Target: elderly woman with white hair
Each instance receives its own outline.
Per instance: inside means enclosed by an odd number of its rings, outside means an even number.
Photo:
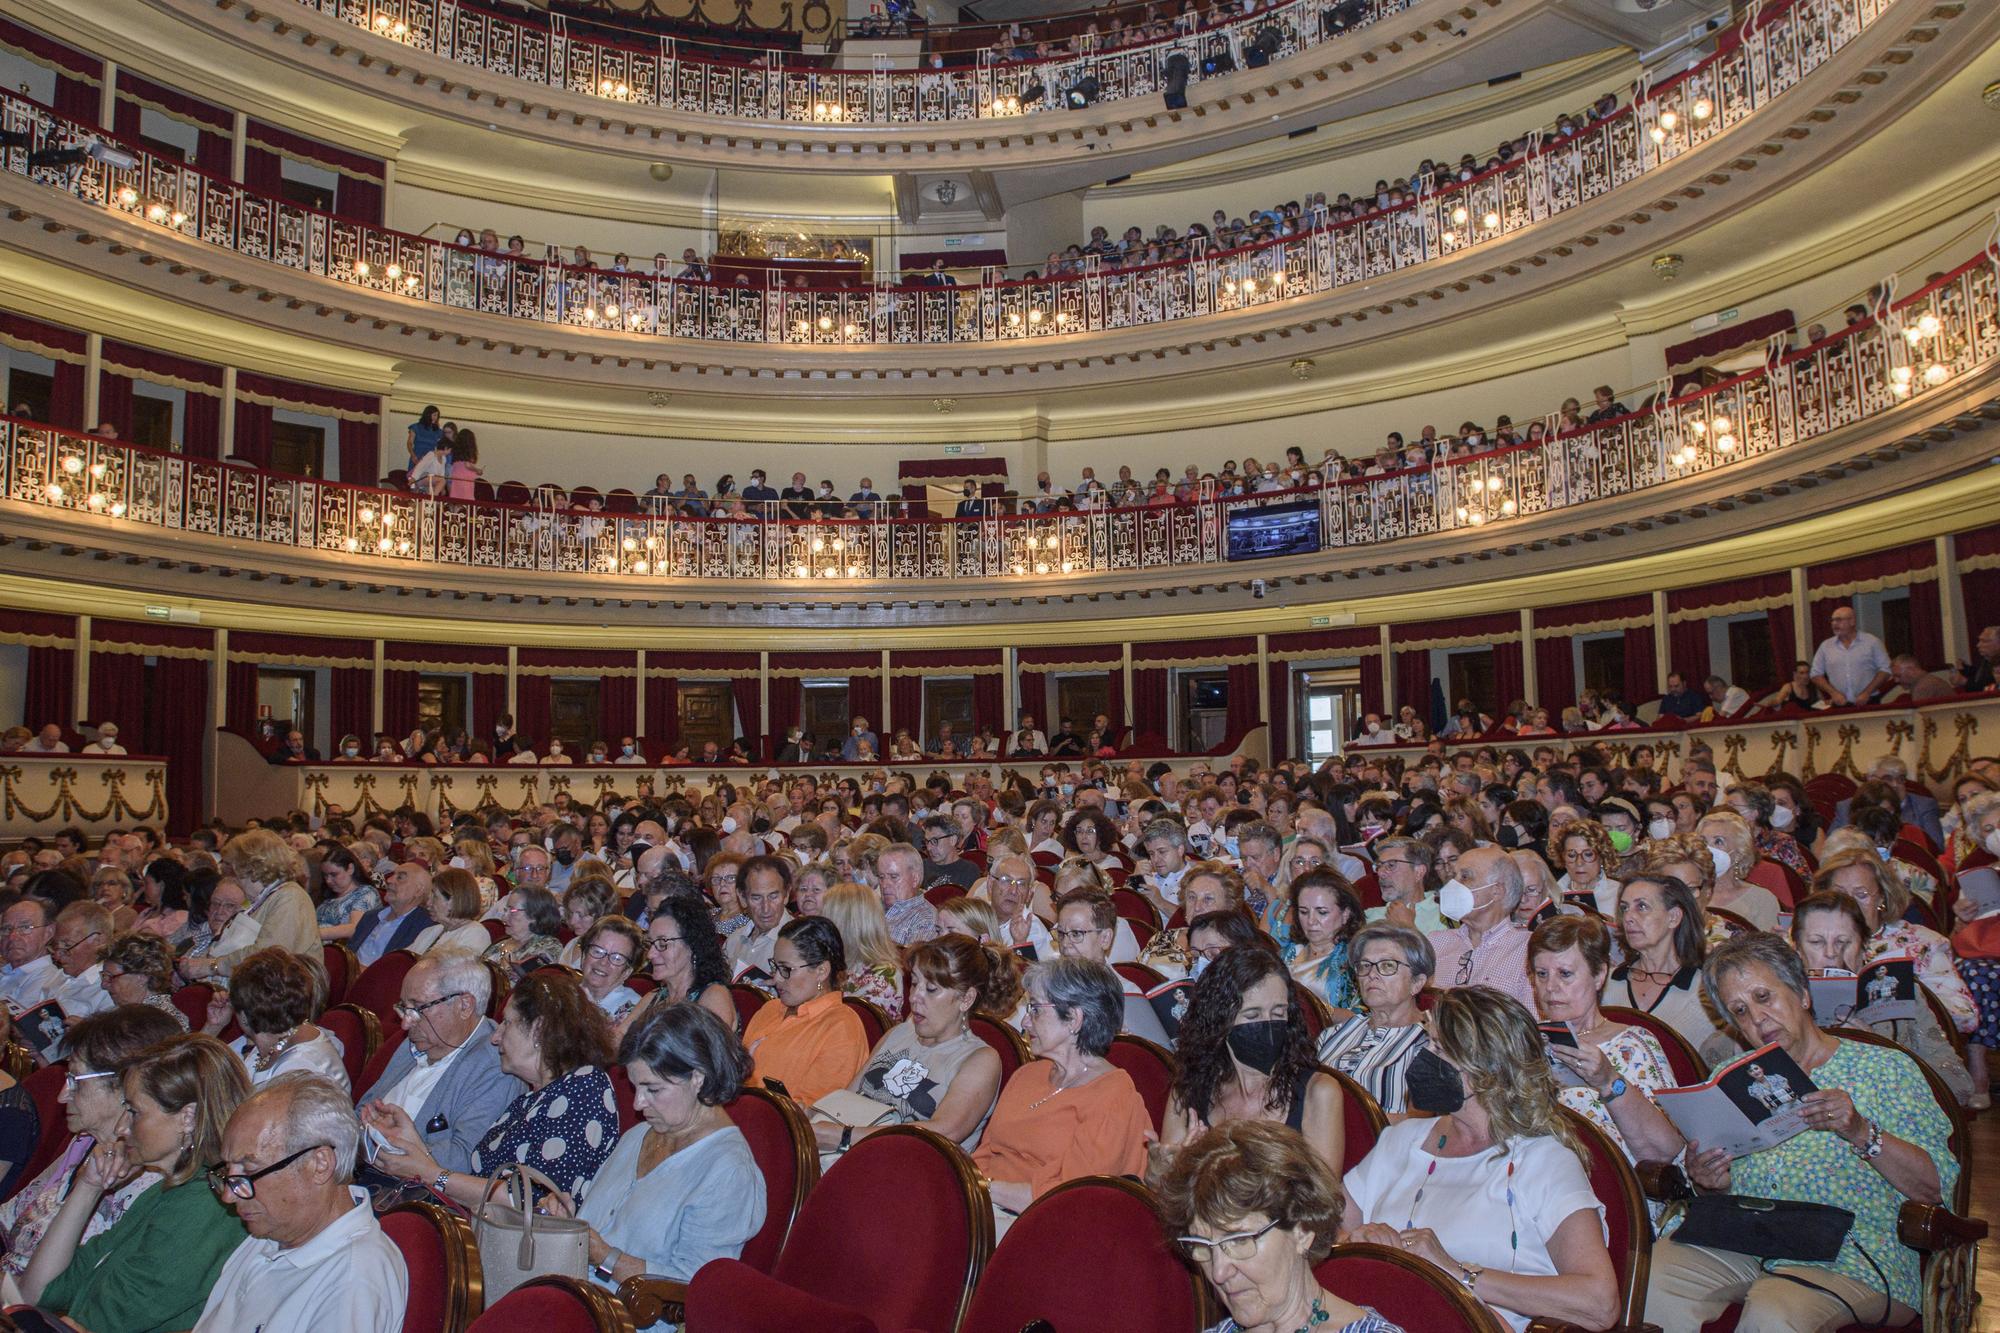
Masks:
[[[1735,810],[1713,810],[1696,821],[1695,833],[1707,845],[1715,873],[1714,886],[1704,906],[1710,911],[1726,910],[1761,931],[1775,930],[1781,905],[1773,894],[1745,878],[1758,862],[1753,829]]]
[[[313,970],[323,993],[326,979],[315,906],[304,885],[307,874],[303,857],[275,832],[258,829],[239,834],[222,846],[221,858],[224,874],[240,883],[246,896],[245,913],[259,924],[255,942],[231,952],[181,960],[181,975],[189,981],[228,977],[235,966],[259,948],[278,947],[298,955]]]

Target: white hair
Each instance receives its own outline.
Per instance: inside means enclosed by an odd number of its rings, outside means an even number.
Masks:
[[[281,1113],[276,1118],[283,1129],[285,1149],[288,1153],[323,1144],[332,1148],[342,1180],[350,1178],[362,1131],[350,1094],[323,1076],[294,1071],[274,1078],[247,1097],[234,1114],[240,1117],[251,1107],[267,1099],[281,1103]]]
[[[447,993],[457,991],[470,995],[481,1014],[487,1010],[492,994],[492,974],[481,957],[466,950],[448,948],[427,953],[418,965],[435,966],[440,991]]]

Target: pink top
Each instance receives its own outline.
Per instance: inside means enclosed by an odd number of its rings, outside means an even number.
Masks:
[[[477,466],[467,461],[454,460],[450,465],[449,478],[449,496],[455,500],[475,500],[475,484],[482,474]]]

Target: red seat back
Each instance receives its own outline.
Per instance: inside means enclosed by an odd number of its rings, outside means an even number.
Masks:
[[[1641,1184],[1622,1150],[1590,1120],[1565,1108],[1564,1115],[1581,1140],[1591,1160],[1589,1172],[1592,1191],[1603,1205],[1608,1232],[1607,1245],[1620,1295],[1621,1326],[1639,1327],[1642,1323],[1652,1241],[1652,1227]]]
[[[353,1082],[352,1093],[358,1104],[364,1094],[378,1082],[407,1035],[398,1023],[391,1030],[386,1025],[380,1046],[367,1061],[360,1074]]]
[[[1157,934],[1157,930],[1151,922],[1129,918],[1124,918],[1139,948],[1143,951]]]
[[[621,1135],[637,1125],[640,1119],[635,1103],[636,1090],[624,1065],[614,1062],[605,1068],[611,1082]]]
[[[874,1003],[859,996],[850,995],[844,997],[844,1003],[860,1019],[868,1045],[871,1051],[892,1025],[883,1009]]]
[[[631,1333],[632,1320],[612,1294],[589,1283],[570,1278],[550,1276],[531,1279],[494,1304],[470,1324],[467,1333],[517,1333],[526,1328],[539,1333]]]
[[[327,1008],[347,1001],[347,992],[359,970],[359,965],[352,948],[342,941],[324,942],[322,948],[324,966],[328,979]],[[197,1027],[202,1020],[197,1020]]]
[[[900,1124],[876,1131],[843,1155],[814,1188],[800,1213],[772,1275],[781,1283],[867,1314],[881,1330],[949,1330],[954,1329],[993,1245],[991,1203],[970,1159],[958,1146],[927,1130]],[[920,1247],[909,1244],[912,1236],[924,1238]],[[894,1217],[895,1226],[881,1225],[885,1217]]]
[[[1001,1083],[1003,1087],[1018,1069],[1032,1058],[1024,1038],[1002,1019],[983,1012],[974,1012],[971,1017],[969,1025],[971,1032],[991,1047],[999,1057],[1001,1065]]]
[[[481,923],[492,943],[499,943],[505,936],[506,928],[503,922],[496,920],[488,920]]]
[[[406,950],[396,950],[384,954],[374,963],[364,968],[349,985],[346,1002],[356,1004],[373,1012],[386,1027],[395,1021],[392,1007],[399,1001],[401,987],[406,976],[417,960],[417,955]]]
[[[1319,1285],[1353,1303],[1370,1305],[1392,1324],[1426,1333],[1505,1333],[1506,1327],[1492,1311],[1439,1268],[1405,1252],[1375,1244],[1339,1244],[1313,1270]]]
[[[214,988],[205,983],[196,982],[181,986],[172,993],[171,1000],[174,1005],[188,1021],[192,1030],[200,1032],[207,1021],[208,1006],[215,993]]]
[[[966,894],[966,890],[954,883],[946,882],[925,890],[923,895],[926,901],[934,907],[942,907],[947,903]]]
[[[1166,983],[1167,977],[1149,966],[1135,962],[1112,963],[1113,969],[1119,976],[1146,991],[1150,991]]]
[[[1117,914],[1131,922],[1145,925],[1152,931],[1158,931],[1160,918],[1153,904],[1142,894],[1135,890],[1116,888],[1110,894]]]
[[[1364,910],[1384,906],[1378,878],[1375,872],[1369,871],[1353,881],[1353,887],[1357,898]]]
[[[731,997],[737,1012],[739,1033],[746,1028],[752,1017],[771,997],[747,983],[732,982],[729,988]]]
[[[1156,1131],[1162,1127],[1175,1075],[1174,1057],[1164,1048],[1147,1039],[1128,1034],[1119,1034],[1107,1053],[1107,1060],[1131,1077],[1146,1106]]]
[[[379,1023],[369,1011],[353,1005],[342,1005],[327,1010],[315,1020],[316,1025],[333,1035],[342,1044],[343,1062],[352,1088],[359,1091],[359,1082],[370,1060],[381,1045],[381,1032]]]
[[[1167,1241],[1150,1190],[1129,1180],[1097,1176],[1070,1180],[1044,1194],[1020,1216],[994,1253],[958,1333],[1015,1333],[1040,1318],[1058,1330],[1106,1327],[1106,1311],[1116,1311],[1119,1327],[1177,1333],[1200,1328],[1202,1277],[1179,1258]],[[1074,1263],[1079,1238],[1089,1237],[1090,1262]]]
[[[1343,1159],[1341,1165],[1342,1175],[1354,1168],[1374,1147],[1387,1123],[1386,1115],[1367,1090],[1349,1076],[1322,1066],[1322,1071],[1332,1076],[1339,1085],[1342,1093],[1343,1127]]]
[[[39,1119],[38,1137],[33,1152],[17,1180],[16,1188],[32,1180],[65,1149],[72,1136],[67,1126],[66,1112],[60,1100],[68,1064],[60,1061],[28,1074],[21,1084],[33,1102]]]
[[[1681,1033],[1655,1015],[1640,1010],[1618,1006],[1604,1006],[1601,1011],[1605,1019],[1649,1032],[1659,1041],[1665,1053],[1677,1086],[1689,1087],[1702,1083],[1708,1077],[1706,1066],[1698,1052]]]
[[[766,1218],[762,1229],[745,1244],[740,1259],[764,1274],[773,1271],[801,1208],[819,1179],[819,1158],[815,1138],[798,1104],[759,1088],[745,1087],[725,1109],[734,1125],[744,1134],[766,1184]]]
[[[401,1333],[461,1333],[482,1307],[482,1273],[470,1223],[458,1214],[426,1200],[402,1204],[381,1215],[381,1227],[402,1254],[408,1274],[408,1293]]]

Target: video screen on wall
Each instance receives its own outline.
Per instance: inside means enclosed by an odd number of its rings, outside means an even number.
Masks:
[[[1316,553],[1320,548],[1320,515],[1318,501],[1310,500],[1260,508],[1240,507],[1233,508],[1227,517],[1227,558],[1231,561]]]

